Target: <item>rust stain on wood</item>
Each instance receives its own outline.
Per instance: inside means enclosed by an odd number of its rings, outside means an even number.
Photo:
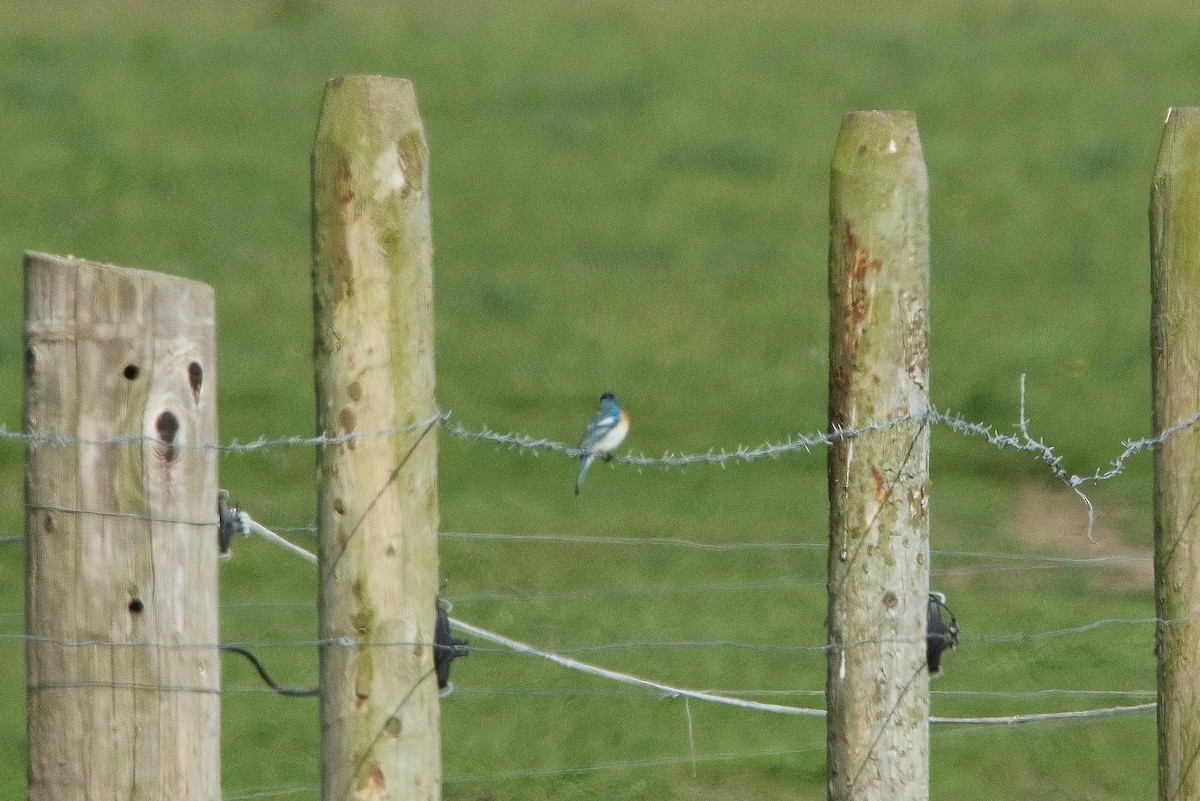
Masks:
[[[883,504],[887,497],[887,489],[884,477],[880,470],[876,466],[871,465],[870,469],[874,486],[876,500],[879,504]]]
[[[375,799],[384,797],[386,786],[385,776],[378,762],[373,762],[364,779],[355,794],[358,799]]]
[[[858,336],[866,319],[870,314],[872,306],[867,287],[866,279],[869,272],[879,272],[882,267],[881,260],[872,259],[870,253],[861,246],[848,225],[843,246],[845,255],[849,256],[849,265],[846,271],[848,289],[845,300],[846,311],[851,328],[848,334],[847,346],[850,353],[856,353],[858,345]]]

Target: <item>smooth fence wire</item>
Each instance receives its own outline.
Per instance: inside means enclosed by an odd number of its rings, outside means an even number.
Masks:
[[[820,749],[820,744],[808,749],[784,749],[707,754],[695,751],[694,744],[688,753],[648,759],[612,760],[584,765],[449,775],[444,778],[448,786],[514,781],[538,777],[547,779],[607,771],[624,771],[676,765],[686,766],[731,761],[751,761],[764,758],[781,758]],[[825,710],[785,704],[757,702],[740,703],[754,691],[692,690],[588,665],[595,669],[582,672],[631,687],[630,697],[649,696],[647,700],[696,700],[770,714],[797,715],[820,719]],[[1079,722],[1152,712],[1156,705],[1152,701],[1087,709],[986,716],[932,716],[929,721],[937,727],[948,726],[955,730],[968,728]],[[514,650],[507,638],[493,640],[505,648],[474,648],[478,654],[518,653],[545,659],[576,671],[583,662],[557,659],[567,653],[585,653],[612,650],[668,647],[698,649],[707,647],[766,649],[782,652],[797,651],[795,646],[767,646],[751,643],[719,642],[640,643],[609,643],[551,651],[528,646]],[[1098,620],[1083,626],[1022,634],[979,635],[979,641],[1012,642],[1024,638],[1037,639],[1081,633],[1106,626],[1184,622],[1180,621],[1158,621],[1154,617]],[[360,645],[349,639],[319,639],[282,643],[269,641],[248,644],[253,647],[278,648],[356,647]],[[311,795],[315,788],[293,785],[287,787],[249,791],[228,796],[232,798],[268,798]],[[1111,563],[1110,559],[1076,559],[1033,555],[1034,559],[1048,559],[1047,566],[1096,567]],[[226,687],[220,692],[237,694],[270,692],[268,688]],[[649,547],[680,547],[705,546],[710,544],[681,542],[649,543]],[[456,627],[479,638],[484,630],[456,620]],[[984,552],[962,552],[967,557],[998,558],[1006,555]],[[371,647],[412,647],[410,642],[379,643]],[[1049,697],[1054,691],[1037,691],[1026,695],[1030,697]],[[828,646],[799,646],[808,651],[826,650]],[[303,549],[293,545],[288,551],[298,556]],[[699,550],[726,553],[721,549],[703,547]],[[185,693],[196,688],[179,687],[174,689]],[[783,692],[759,691],[769,697]],[[208,644],[191,646],[185,644],[178,647],[212,647]],[[815,699],[822,693],[815,691],[807,694]],[[478,690],[465,693],[481,695],[487,691]],[[564,691],[566,695],[579,695],[579,691]],[[593,541],[589,545],[603,545],[608,543]],[[1140,697],[1144,699],[1149,691],[1143,691]],[[93,641],[78,645],[97,645]],[[265,538],[279,545],[275,538]]]
[[[448,774],[442,778],[445,786],[516,782],[543,779],[567,778],[603,772],[626,772],[634,770],[686,765],[727,763],[821,755],[824,751],[825,743],[821,741],[802,747],[778,748],[728,752],[667,755],[640,759],[620,760],[557,768],[538,768],[458,774]],[[226,801],[249,801],[256,799],[276,798],[308,794],[316,796],[321,791],[318,786],[291,785],[277,788],[254,790],[225,795]],[[940,741],[960,735],[970,729],[944,729],[930,735]]]
[[[833,645],[783,645],[718,639],[714,640],[632,641],[556,647],[556,653],[577,655],[610,651],[731,649],[763,653],[790,654],[827,652]],[[629,544],[691,547],[719,552],[734,548],[809,548],[816,544],[764,543],[697,543],[684,540],[634,540],[630,538],[459,534],[449,533],[445,537],[527,542],[573,543],[590,545]],[[1101,619],[1075,626],[1042,631],[995,634],[964,633],[961,638],[964,643],[1023,643],[1075,635],[1113,626],[1175,625],[1192,621],[1198,612],[1173,621],[1150,617]],[[698,585],[693,587],[636,587],[539,593],[538,600],[557,600],[621,594],[667,594],[674,591],[683,592],[745,591],[749,589],[773,589],[822,583],[822,578]],[[1054,556],[952,551],[947,553],[970,557],[1019,559],[1044,562],[1044,567],[1077,566],[1102,566],[1142,560],[1140,556],[1078,559]],[[337,639],[236,643],[247,647],[268,648],[304,648],[354,644],[353,640]],[[271,542],[315,564],[316,556],[251,520],[249,529]],[[66,647],[100,646],[107,644],[100,641],[67,642],[54,638],[0,632],[0,640],[40,641]],[[498,595],[465,596],[465,600],[522,600],[528,595]],[[840,647],[857,647],[894,641],[875,639],[844,644]],[[208,648],[211,644],[159,646],[173,648]],[[115,643],[119,647],[152,646],[148,643]],[[415,644],[406,642],[379,644],[383,647]],[[506,647],[496,650],[505,653],[509,644],[500,640]],[[287,606],[309,606],[302,603],[291,603]],[[242,604],[246,607],[263,605]]]
[[[692,699],[765,712],[818,717],[824,715],[824,710],[761,702],[679,687],[586,663],[566,655],[623,650],[671,649],[684,650],[723,648],[744,651],[790,654],[809,653],[895,642],[892,638],[870,639],[837,645],[774,645],[723,640],[611,643],[550,650],[539,648],[452,618],[451,623],[455,628],[515,653],[538,657],[575,671],[660,693],[663,697]],[[963,635],[962,642],[1025,642],[1084,633],[1108,626],[1157,624],[1176,625],[1192,620],[1200,610],[1184,618],[1166,621],[1153,618],[1104,619],[1078,626],[1051,631],[1002,635]],[[930,718],[932,723],[981,724],[1007,724],[1083,718],[1142,711],[1154,708],[1154,703],[1067,712],[1036,713],[1027,715],[961,718],[947,717]],[[0,635],[0,640],[17,639],[66,647],[151,647],[159,649],[212,648],[214,644],[182,644],[166,645],[144,642],[106,643],[99,641],[70,642],[50,636]],[[417,642],[363,643],[345,637],[287,643],[237,643],[241,647],[372,647],[412,647]],[[248,530],[314,564],[317,557],[248,518]]]
[[[620,772],[687,765],[758,761],[821,755],[826,747],[823,740],[803,747],[796,747],[693,754],[674,754],[640,759],[616,760],[556,768],[535,768],[455,774],[445,774],[443,784],[449,787],[486,784],[499,784],[544,779],[569,778],[605,772]],[[320,787],[316,785],[288,785],[274,788],[262,788],[224,795],[225,801],[247,801],[304,796],[319,797]],[[980,729],[965,727],[942,727],[930,733],[931,740],[940,744]]]
[[[513,653],[537,657],[576,672],[649,691],[664,700],[689,699],[751,711],[803,717],[824,718],[825,709],[756,701],[715,692],[685,688],[602,667],[566,656],[562,651],[546,650],[452,618],[451,625],[460,631],[501,646]],[[243,648],[256,647],[305,647],[388,648],[422,646],[432,649],[435,644],[410,642],[366,643],[347,638],[338,638],[305,642],[242,644],[182,644],[168,645],[144,642],[109,643],[94,641],[71,642],[53,638],[5,634],[0,640],[25,640],[69,647],[150,648],[160,651],[218,649],[232,645]],[[1100,718],[1123,714],[1149,712],[1156,709],[1156,701],[1138,704],[1078,710],[1032,713],[1002,716],[929,716],[930,724],[973,725],[1009,725]],[[223,689],[143,682],[133,683],[115,680],[87,681],[78,682],[57,682],[54,686],[110,686],[116,689],[137,689],[162,691],[224,693]],[[863,641],[852,645],[863,645],[878,641]],[[813,646],[810,650],[825,650],[830,648]],[[483,652],[472,646],[472,652]]]
[[[506,638],[489,633],[481,636],[505,647],[491,651],[496,653],[521,652],[545,657],[592,654],[613,651],[684,650],[730,649],[755,653],[794,654],[827,652],[833,645],[785,645],[724,640],[634,641],[558,647],[546,652],[523,644],[517,649]],[[1115,618],[1092,621],[1081,625],[1037,632],[1019,632],[1004,634],[963,634],[963,643],[1022,643],[1080,634],[1111,626],[1177,625],[1195,618],[1194,614],[1184,618],[1166,621],[1153,618]],[[787,543],[711,544],[677,540],[635,540],[627,538],[512,535],[449,535],[444,536],[561,543],[568,541],[590,545],[631,544],[691,547],[720,552],[731,547],[795,547]],[[312,648],[356,645],[352,639],[338,639],[236,643],[244,647],[267,648]],[[251,520],[248,528],[269,541],[315,564],[315,556]],[[1081,559],[1032,555],[1026,558],[1048,561],[1047,567],[1104,565],[1112,563],[1111,558]],[[67,642],[53,638],[14,634],[0,634],[0,640],[17,640],[53,643],[63,647],[106,646],[100,641]],[[707,585],[689,589],[700,592],[709,592],[720,589],[772,588],[785,583],[759,583],[755,584]],[[1003,557],[1012,558],[1016,555],[982,552],[949,552],[957,555],[990,558]],[[884,643],[893,640],[865,640],[860,642],[842,644],[842,648]],[[116,647],[150,647],[152,643],[112,643]],[[154,646],[176,648],[210,648],[211,644]],[[374,643],[372,647],[398,647],[415,643]],[[613,594],[625,589],[600,590],[598,594]],[[646,588],[629,588],[629,592],[645,592]],[[476,647],[476,652],[485,654],[489,650]],[[589,593],[579,592],[580,597],[589,597]],[[456,620],[456,625],[469,626]]]
[[[451,625],[461,631],[515,653],[537,657],[581,673],[657,692],[663,697],[692,699],[757,711],[816,717],[824,716],[824,710],[752,701],[714,693],[683,688],[586,663],[566,655],[618,650],[727,648],[754,652],[793,653],[820,652],[896,642],[893,638],[864,640],[836,645],[788,646],[727,641],[698,641],[617,643],[550,650],[542,649],[451,617]],[[1063,712],[1051,712],[1009,716],[963,717],[930,717],[930,723],[951,724],[1003,725],[1089,718],[1153,710],[1156,705],[1152,703]],[[1190,621],[1200,613],[1200,608],[1185,618],[1167,621],[1151,618],[1107,619],[1056,631],[1014,635],[977,636],[979,642],[1004,642],[1027,641],[1083,633],[1107,626],[1146,624],[1176,625]],[[412,647],[412,642],[378,643],[358,643],[349,637],[314,641],[317,646],[361,647]],[[279,545],[282,538],[251,520],[249,528],[260,534],[269,542]],[[316,565],[317,557],[288,542],[286,550]]]

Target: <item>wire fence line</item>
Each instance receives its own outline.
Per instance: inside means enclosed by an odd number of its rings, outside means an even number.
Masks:
[[[842,644],[788,645],[727,640],[647,641],[609,643],[557,648],[552,651],[532,646],[458,620],[452,620],[454,627],[499,646],[493,653],[516,653],[542,658],[573,670],[659,692],[668,697],[679,697],[783,714],[817,716],[824,714],[822,710],[751,701],[735,697],[677,687],[581,662],[568,656],[616,651],[678,649],[729,649],[746,652],[794,655],[896,642],[894,638],[865,640]],[[1167,621],[1151,618],[1106,619],[1054,631],[992,635],[963,635],[962,641],[1007,643],[1039,640],[1082,633],[1109,626],[1157,624],[1172,625],[1191,620],[1199,611],[1185,618]],[[218,647],[222,644],[169,644],[142,642],[68,641],[60,638],[23,634],[0,634],[0,640],[15,640],[66,647],[149,647],[164,650]],[[942,719],[936,722],[975,723],[1008,723],[1066,719],[1073,717],[1103,716],[1147,709],[1145,704],[1065,713],[1056,712],[998,718]],[[360,643],[349,637],[287,642],[238,643],[242,647],[271,648],[373,647],[411,647],[419,644],[432,648],[433,643],[394,642],[390,643]],[[315,564],[317,557],[246,517],[248,530]],[[722,546],[683,540],[662,540],[656,544],[719,551]],[[1091,564],[1094,560],[1071,559],[1062,563],[1056,558],[1052,564]],[[587,538],[587,543],[608,542],[614,538]],[[923,638],[908,638],[904,642],[923,642]],[[474,647],[476,653],[486,653],[489,649]],[[818,548],[816,544],[789,544]],[[963,552],[972,557],[977,553]],[[189,691],[196,688],[176,688]]]
[[[932,408],[919,415],[907,415],[879,423],[787,439],[758,446],[649,457],[637,453],[618,456],[614,461],[640,468],[655,467],[672,468],[703,464],[721,466],[783,456],[919,421],[942,425],[957,433],[984,439],[991,446],[1028,453],[1047,465],[1053,475],[1078,495],[1088,508],[1088,533],[1091,537],[1095,510],[1083,487],[1118,476],[1129,459],[1200,423],[1200,412],[1153,437],[1123,443],[1124,451],[1106,467],[1084,475],[1070,473],[1053,449],[1031,435],[1024,405],[1024,380],[1022,376],[1020,420],[1015,434],[1000,434],[993,429]],[[633,688],[632,696],[649,692],[661,699],[697,700],[750,711],[816,718],[824,717],[824,709],[752,700],[753,691],[716,691],[689,689],[582,662],[569,656],[617,651],[676,649],[727,649],[751,653],[797,654],[902,641],[895,639],[872,639],[838,645],[787,645],[726,640],[632,641],[542,649],[454,619],[455,628],[502,647],[472,647],[479,654],[517,654],[543,659],[566,668]],[[270,447],[322,447],[364,439],[412,433],[436,425],[456,439],[508,446],[523,452],[549,452],[577,458],[580,450],[561,442],[519,434],[503,434],[486,427],[471,430],[450,421],[450,414],[439,411],[428,419],[400,428],[335,436],[262,438],[248,443],[199,443],[192,446],[234,454],[248,453]],[[559,537],[552,535],[497,535],[444,532],[442,538],[461,541],[548,542],[577,545],[675,547],[722,553],[733,551],[823,551],[828,543],[706,543],[673,538]],[[959,717],[931,716],[933,725],[993,726],[1086,720],[1154,711],[1155,702],[1088,709],[1000,716]],[[1022,562],[1021,567],[996,567],[945,573],[949,576],[992,570],[1047,568],[1116,566],[1148,561],[1149,557],[1135,554],[1086,558],[943,551],[943,555]],[[962,642],[999,643],[1027,642],[1084,633],[1111,626],[1174,625],[1190,621],[1200,612],[1174,620],[1151,618],[1112,618],[1057,630],[1028,633],[962,635]],[[698,756],[694,753],[676,758],[592,765],[577,769],[530,770],[447,778],[447,783],[563,775],[579,772],[683,762],[753,758],[750,754]],[[128,437],[92,441],[52,435],[15,434],[0,426],[0,440],[57,445],[133,444],[154,438]],[[0,640],[34,641],[66,647],[147,646],[161,649],[212,648],[218,644],[110,643],[0,634]],[[408,647],[433,643],[359,643],[349,638],[247,644],[255,648]],[[682,588],[659,588],[661,594],[672,592],[742,591],[779,588],[780,582],[743,582]],[[564,591],[548,600],[595,597],[595,593],[648,592],[643,587]],[[252,688],[157,687],[117,683],[103,686],[166,689],[182,692],[254,692]],[[309,788],[296,787],[230,797],[250,798],[309,792]],[[0,543],[21,541],[22,537],[0,538]],[[51,682],[42,687],[67,686],[67,682]],[[820,579],[803,580],[803,584],[825,583]],[[86,509],[59,510],[86,514]],[[766,754],[797,753],[794,749]],[[291,531],[310,531],[306,525]],[[202,526],[214,521],[195,521]]]
[[[685,651],[726,650],[785,656],[828,653],[876,645],[925,643],[922,637],[895,638],[867,638],[835,644],[787,644],[752,642],[727,639],[663,640],[638,640],[572,645],[553,645],[553,652],[561,654],[582,655],[612,652],[679,650]],[[323,648],[381,649],[421,647],[433,647],[434,643],[409,640],[370,642],[348,637],[286,640],[236,641],[209,643],[162,643],[147,641],[68,640],[63,638],[19,632],[0,632],[0,642],[31,642],[66,648],[145,648],[163,651],[202,650],[230,646],[258,649],[313,650]],[[987,634],[959,633],[960,643],[996,644],[1031,643],[1080,635],[1115,627],[1144,627],[1185,625],[1200,617],[1200,608],[1186,616],[1172,619],[1152,617],[1101,619],[1078,625],[1040,631]],[[493,640],[503,647],[472,646],[472,653],[496,655],[535,654],[531,651],[510,648],[504,640]],[[468,623],[461,626],[466,631]]]
[[[494,783],[540,779],[566,778],[602,772],[618,772],[694,764],[710,764],[724,762],[751,762],[755,760],[789,758],[811,755],[822,756],[827,746],[823,740],[801,747],[751,750],[736,752],[674,754],[648,758],[620,760],[557,768],[533,768],[460,774],[448,773],[443,778],[443,784],[447,786]],[[224,796],[229,801],[253,801],[259,799],[293,797],[306,795],[320,796],[319,785],[288,785],[272,788],[251,789]],[[983,730],[974,726],[942,726],[930,732],[930,740],[939,743]]]
[[[557,648],[551,651],[526,644],[457,620],[451,620],[455,627],[502,647],[498,649],[474,648],[476,653],[513,653],[535,656],[574,670],[660,692],[667,696],[689,698],[762,711],[815,716],[824,713],[820,710],[755,702],[708,692],[680,688],[580,662],[567,655],[636,650],[665,649],[730,649],[749,652],[793,655],[803,653],[823,653],[828,651],[901,641],[894,638],[862,640],[850,643],[811,645],[783,645],[771,643],[751,643],[731,640],[649,641],[610,643]],[[1175,620],[1161,620],[1157,618],[1116,618],[1093,621],[1083,625],[1050,631],[993,635],[963,635],[962,641],[1007,643],[1032,641],[1079,634],[1110,626],[1155,624],[1174,625],[1191,621],[1200,611],[1196,610],[1192,615]],[[211,648],[230,644],[167,644],[143,642],[68,641],[60,638],[15,633],[0,635],[0,640],[17,640],[67,647],[150,647],[164,650]],[[370,647],[374,648],[423,646],[432,647],[433,643],[396,642],[382,643],[361,643],[349,637],[283,642],[237,643],[241,647],[275,648]],[[945,719],[937,722],[978,723],[1006,723],[1069,719],[1094,713],[1098,716],[1145,710],[1145,704],[1066,713],[1059,712],[997,718]],[[246,517],[248,530],[263,536],[266,540],[315,564],[315,556]],[[901,640],[911,643],[924,642],[920,637]],[[1077,565],[1082,561],[1071,559],[1066,564]],[[964,552],[975,557],[975,552]]]
[[[622,760],[559,768],[539,768],[466,774],[448,774],[443,777],[443,785],[458,785],[568,777],[608,771],[620,771],[701,763],[747,761],[823,753],[825,748],[824,741],[807,747],[707,754],[686,754],[628,760]],[[315,785],[290,785],[283,787],[245,791],[223,796],[228,801],[249,801],[253,799],[274,798],[307,794],[318,795],[321,789]]]
[[[735,463],[779,458],[785,455],[827,447],[841,441],[865,436],[916,422],[936,424],[963,435],[982,439],[995,448],[1029,453],[1047,465],[1054,476],[1073,489],[1119,476],[1130,458],[1200,424],[1200,411],[1174,423],[1155,436],[1122,441],[1123,451],[1106,466],[1094,469],[1091,473],[1071,473],[1053,447],[1031,434],[1025,407],[1025,375],[1020,376],[1020,414],[1015,433],[1002,433],[991,425],[969,421],[959,415],[930,406],[923,411],[852,427],[834,426],[830,431],[790,435],[779,441],[750,446],[715,447],[703,452],[688,453],[664,452],[660,457],[631,452],[613,456],[613,461],[641,468],[704,465],[726,466]],[[555,453],[574,459],[585,454],[579,446],[545,437],[513,432],[504,433],[489,425],[470,428],[452,420],[451,411],[435,410],[426,418],[401,427],[311,436],[260,437],[250,441],[173,443],[177,449],[215,450],[235,455],[276,447],[321,447],[410,434],[435,425],[455,439],[493,443],[529,453]],[[81,438],[62,432],[25,432],[0,423],[0,440],[35,445],[81,446],[125,445],[159,441],[151,435],[131,435],[100,439]]]
[[[1017,701],[1040,700],[1051,698],[1154,698],[1157,690],[1042,688],[1036,690],[1016,691],[994,690],[931,690],[932,697],[947,699],[996,699]],[[471,686],[455,688],[454,695],[464,696],[542,698],[622,698],[645,700],[648,696],[643,690],[595,689],[575,687],[501,687]],[[53,680],[40,682],[30,689],[58,687],[110,687],[116,689],[130,689],[210,693],[222,695],[277,693],[276,689],[261,684],[245,685],[224,684],[220,687],[215,687],[92,679],[88,680]],[[723,696],[731,698],[823,698],[826,690],[730,688],[713,688],[694,691],[708,696]],[[88,641],[66,644],[73,647],[145,647],[159,650],[224,648],[234,644],[167,646],[151,643],[106,643]],[[46,642],[52,638],[34,637],[17,634],[4,634],[0,638],[6,641],[24,641]],[[514,650],[507,648],[472,648],[476,654],[512,654]],[[678,693],[662,691],[663,685],[649,688],[660,691],[655,695],[659,700],[679,697]],[[289,644],[274,642],[253,644],[252,648]],[[378,647],[397,647],[413,643],[388,643]],[[526,655],[541,656],[529,650]],[[778,711],[763,707],[761,711]],[[948,718],[946,722],[963,722]],[[1061,716],[1066,713],[1047,713]],[[562,654],[569,649],[555,651]],[[305,672],[311,674],[315,668]]]
[[[776,646],[718,641],[663,643],[622,643],[573,649],[546,650],[452,618],[450,623],[459,630],[502,647],[492,653],[514,653],[540,658],[577,672],[655,692],[663,698],[682,698],[702,701],[754,711],[796,716],[824,717],[823,709],[754,701],[709,691],[688,689],[579,661],[565,654],[573,652],[582,653],[630,648],[665,647],[723,647],[791,653],[806,651],[827,651],[833,648],[859,647],[893,640],[866,640],[852,644],[813,646]],[[1120,705],[1094,709],[999,716],[960,717],[930,716],[932,724],[1005,725],[1087,719],[1154,710],[1157,704]],[[0,635],[0,640],[16,640],[68,647],[99,647],[118,648],[147,647],[159,650],[210,649],[221,646],[214,644],[167,644],[144,642],[67,641],[60,638],[20,634]],[[348,647],[363,648],[411,647],[418,644],[410,641],[383,643],[356,642],[353,638],[342,637],[307,641],[237,644],[242,647]],[[1060,631],[1018,636],[1042,638],[1052,634],[1075,634],[1108,625],[1125,625],[1159,621],[1152,619],[1111,619]],[[198,688],[157,686],[153,689],[195,692]],[[980,637],[981,641],[1013,641],[1009,636],[1001,639]],[[473,651],[484,654],[488,650],[473,647]],[[1163,621],[1169,624],[1185,622],[1181,619],[1177,621]],[[210,688],[200,688],[207,692],[220,691]],[[434,643],[420,643],[432,649]]]
[[[1165,428],[1155,436],[1123,441],[1121,453],[1105,466],[1095,468],[1091,473],[1072,473],[1066,468],[1063,456],[1030,432],[1030,421],[1026,413],[1025,374],[1020,375],[1020,410],[1014,433],[1002,433],[990,425],[971,421],[931,405],[922,411],[853,427],[834,426],[827,432],[791,435],[780,441],[751,446],[721,447],[691,454],[668,452],[656,457],[638,453],[626,453],[612,456],[615,462],[640,468],[680,468],[696,465],[727,466],[732,463],[745,463],[828,447],[837,442],[857,438],[918,422],[942,426],[963,436],[982,439],[994,448],[1027,453],[1046,465],[1055,478],[1077,495],[1087,510],[1087,537],[1094,540],[1095,508],[1084,487],[1122,475],[1128,460],[1200,424],[1200,410]],[[562,441],[520,433],[503,433],[488,425],[472,429],[451,420],[452,412],[436,409],[426,418],[400,427],[336,434],[324,433],[314,436],[261,437],[249,442],[172,443],[174,448],[212,450],[230,454],[243,454],[274,447],[324,447],[426,431],[436,426],[453,438],[505,446],[523,453],[554,453],[574,459],[586,454],[581,448]],[[151,435],[131,435],[102,439],[87,439],[61,432],[23,432],[0,423],[0,440],[36,445],[77,446],[126,445],[159,441]]]
[[[581,587],[565,590],[530,589],[525,591],[457,593],[454,600],[461,603],[542,602],[643,595],[660,597],[713,592],[748,592],[782,590],[826,584],[824,574],[806,577],[789,574],[780,578],[741,582],[595,587]],[[984,575],[1077,569],[1120,569],[1152,565],[1153,557],[1150,553],[1127,553],[1090,557],[1078,557],[1033,553],[930,549],[934,558],[976,560],[998,563],[968,567],[937,568],[930,573],[935,580],[953,580]],[[702,542],[668,538],[530,534],[439,532],[439,539],[446,541],[475,541],[508,544],[556,544],[605,547],[672,547],[720,554],[760,551],[826,551],[828,543],[808,542]],[[314,526],[269,527],[271,532],[316,533]],[[256,602],[263,608],[271,606],[313,608],[312,604],[301,602]],[[0,545],[23,544],[24,536],[0,537]],[[0,612],[0,616],[17,614],[21,612]]]
[[[1155,698],[1157,690],[1117,690],[1062,688],[1045,688],[1037,690],[1017,691],[989,690],[930,690],[933,698],[960,699],[1043,700],[1049,698]],[[473,686],[455,688],[455,696],[545,698],[621,698],[643,700],[647,698],[646,694],[633,689],[591,689],[575,687],[500,687]],[[825,698],[826,689],[761,689],[705,688],[706,692],[736,697],[793,698],[799,697]],[[270,692],[269,688],[248,687],[238,691],[261,691]]]
[[[729,752],[674,754],[639,759],[619,760],[557,768],[533,768],[460,774],[448,773],[443,778],[443,784],[447,786],[494,783],[540,779],[566,778],[602,772],[618,772],[694,764],[709,764],[725,762],[751,762],[757,760],[801,757],[806,755],[823,756],[827,744],[822,740],[806,746]],[[226,801],[251,801],[258,799],[291,797],[304,795],[319,796],[320,788],[316,785],[288,785],[274,788],[253,789],[225,795]],[[944,726],[930,732],[930,739],[938,743],[980,731],[980,727],[964,726]]]

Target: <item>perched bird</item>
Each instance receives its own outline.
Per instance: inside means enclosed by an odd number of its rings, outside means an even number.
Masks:
[[[628,414],[620,407],[612,393],[606,393],[601,396],[598,410],[587,426],[579,447],[582,452],[579,457],[581,462],[574,494],[579,494],[584,481],[584,477],[593,460],[598,457],[606,461],[612,458],[611,452],[622,443],[629,429]]]

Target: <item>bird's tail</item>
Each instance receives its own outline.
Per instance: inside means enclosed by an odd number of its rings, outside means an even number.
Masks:
[[[584,482],[585,475],[593,459],[592,454],[590,454],[580,457],[581,464],[574,490],[575,495],[579,495]]]

